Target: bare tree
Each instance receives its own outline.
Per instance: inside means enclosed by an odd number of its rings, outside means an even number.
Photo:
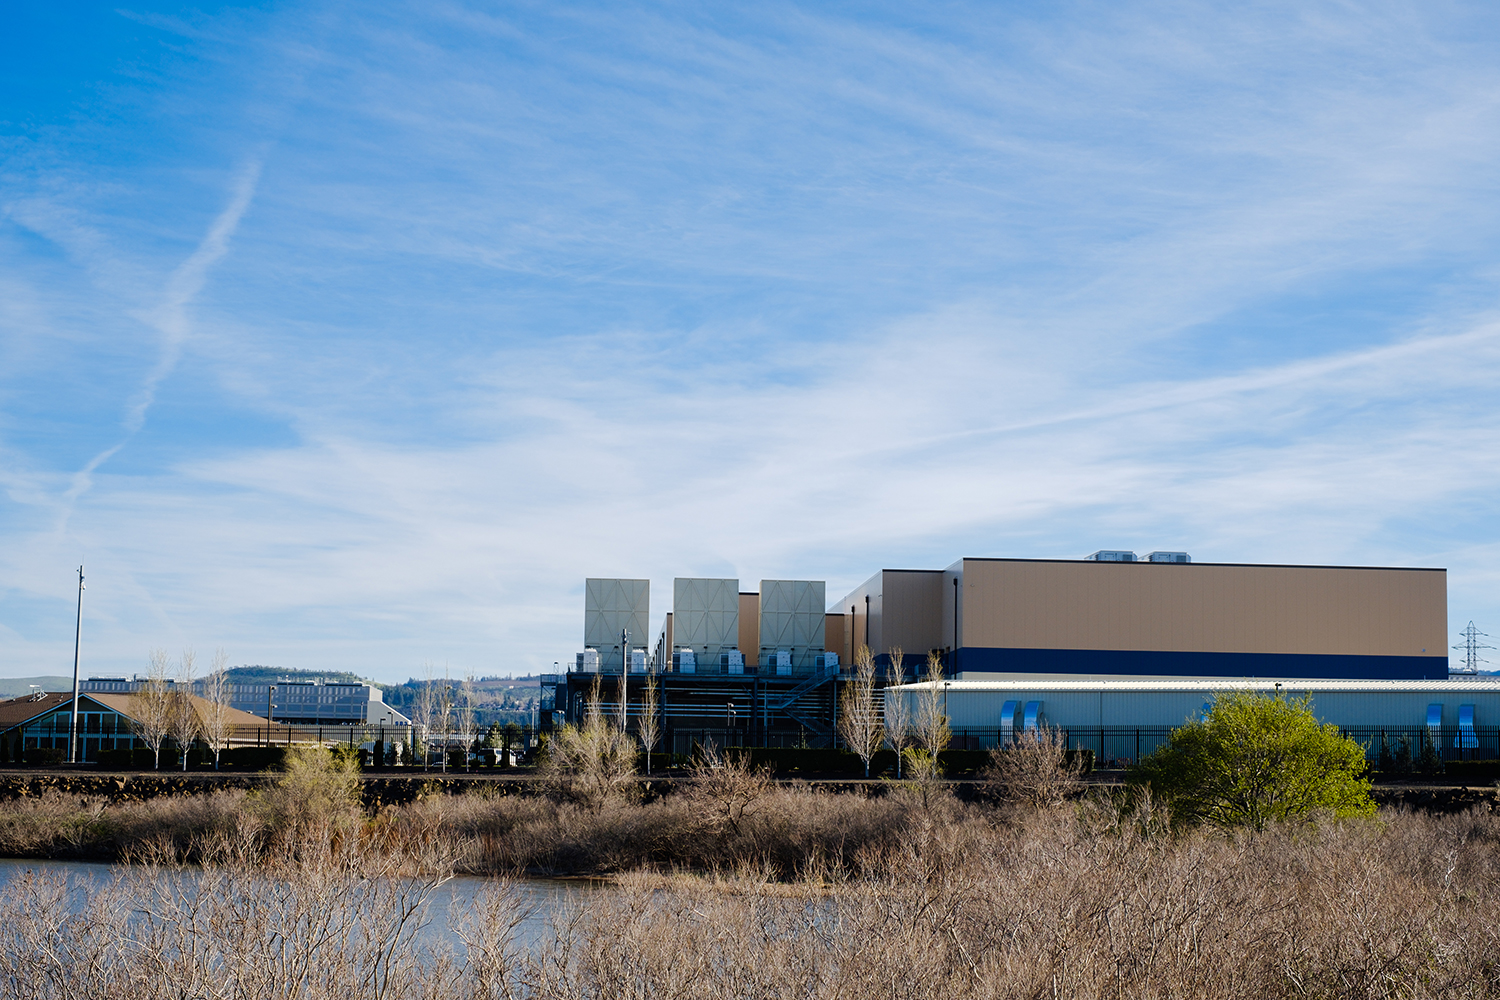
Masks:
[[[749,751],[728,751],[722,754],[711,741],[703,746],[701,755],[691,768],[693,781],[688,790],[697,817],[716,832],[737,834],[741,832],[740,824],[756,804],[773,790],[774,782],[770,765],[753,767]]]
[[[155,769],[160,769],[160,749],[170,729],[170,707],[171,693],[168,678],[168,658],[165,650],[158,648],[149,653],[147,678],[131,696],[129,706],[131,731],[153,752]]]
[[[195,666],[195,652],[191,649],[185,649],[182,654],[175,686],[169,693],[167,704],[168,734],[177,748],[181,758],[181,770],[186,771],[188,750],[199,732],[199,719],[192,695]]]
[[[876,687],[874,658],[868,646],[862,645],[856,653],[854,669],[849,679],[843,686],[841,712],[837,721],[838,733],[845,743],[863,762],[866,779],[870,776],[870,762],[884,740],[884,733],[875,702]]]
[[[908,751],[914,774],[922,781],[929,782],[941,776],[939,754],[947,747],[952,735],[946,714],[941,659],[937,653],[929,652],[921,690],[918,696],[912,724],[915,741],[920,752]]]
[[[412,706],[412,752],[416,753],[419,746],[424,771],[429,769],[429,755],[428,736],[433,722],[434,710],[434,671],[431,663],[423,663],[424,677]]]
[[[215,651],[210,672],[203,682],[203,700],[199,719],[201,736],[213,754],[215,771],[219,769],[221,751],[227,746],[229,730],[229,688],[227,670],[227,654],[220,648]]]
[[[644,685],[637,734],[643,745],[645,753],[646,774],[651,774],[651,758],[655,745],[662,735],[657,680],[654,669],[649,666]]]
[[[886,743],[895,751],[897,759],[897,777],[901,777],[903,773],[903,755],[913,739],[911,704],[904,694],[892,696],[891,688],[902,683],[904,679],[902,665],[904,654],[900,647],[894,647],[890,652],[890,666],[883,701],[883,719]]]
[[[459,685],[454,705],[455,721],[455,728],[464,752],[465,770],[472,771],[470,754],[475,737],[474,684],[474,677],[472,673],[467,673]]]
[[[1026,802],[1039,808],[1059,804],[1080,787],[1083,762],[1082,754],[1070,754],[1061,729],[1043,726],[1023,732],[1010,746],[991,748],[990,763],[982,775],[990,787],[1003,798]]]

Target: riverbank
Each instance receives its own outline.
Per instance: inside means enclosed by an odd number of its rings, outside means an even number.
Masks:
[[[1139,996],[1226,1000],[1305,997],[1485,997],[1500,994],[1500,818],[1484,813],[1438,816],[1386,810],[1378,819],[1282,826],[1231,835],[1204,830],[1169,836],[1150,805],[1127,815],[1086,803],[1050,809],[988,808],[913,795],[871,799],[826,795],[801,801],[802,810],[904,804],[900,836],[827,855],[788,877],[750,858],[696,876],[655,866],[620,870],[608,891],[574,895],[548,912],[544,932],[524,937],[535,911],[513,881],[490,878],[451,898],[443,941],[419,938],[447,873],[438,868],[413,879],[367,841],[248,860],[228,842],[190,870],[162,845],[90,887],[87,906],[71,905],[64,880],[44,872],[0,885],[0,908],[9,915],[0,938],[0,980],[25,996],[128,996],[136,1000],[278,996],[486,997],[545,996],[560,1000],[620,996],[909,998],[913,1000],[1027,999],[1045,996]],[[643,822],[651,806],[602,809],[617,822]],[[423,800],[450,807],[465,796]],[[209,803],[213,795],[160,801]],[[496,799],[502,807],[545,799]],[[776,809],[755,813],[774,827]]]
[[[280,773],[272,771],[246,773],[123,771],[0,768],[0,803],[53,793],[99,799],[112,804],[168,797],[201,795],[230,790],[252,791],[272,786]],[[463,795],[475,790],[490,796],[533,796],[547,793],[547,783],[528,768],[470,773],[415,770],[409,773],[367,772],[358,776],[362,804],[368,809],[406,804],[434,794]],[[1451,814],[1476,808],[1500,810],[1500,787],[1488,782],[1472,785],[1437,780],[1408,779],[1385,781],[1377,779],[1371,793],[1378,806]],[[813,773],[795,778],[772,778],[777,787],[812,787],[827,793],[879,797],[907,786],[885,778],[864,779]],[[675,794],[693,780],[687,771],[664,771],[652,777],[640,777],[628,791],[636,801],[651,801]],[[939,782],[948,794],[962,801],[980,800],[988,793],[984,781],[960,779]],[[1083,781],[1083,789],[1118,787],[1124,783],[1124,772],[1096,771]]]

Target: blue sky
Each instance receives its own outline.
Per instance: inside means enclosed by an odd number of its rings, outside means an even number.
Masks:
[[[650,576],[657,619],[676,575],[827,579],[831,598],[883,566],[943,566],[960,556],[1078,557],[1098,548],[1187,549],[1199,560],[1442,566],[1450,568],[1450,625],[1500,629],[1500,171],[1500,16],[1482,5],[1104,3],[748,6],[507,4],[27,5],[0,41],[0,674],[69,671],[77,564],[85,563],[84,671],[142,670],[151,647],[225,648],[232,662],[347,669],[395,681],[433,664],[486,674],[548,667],[580,646],[585,576]]]

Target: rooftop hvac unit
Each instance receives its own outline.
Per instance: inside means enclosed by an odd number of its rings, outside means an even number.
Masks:
[[[825,673],[832,674],[838,674],[840,663],[838,653],[832,651],[819,654],[816,658],[816,665],[824,670]]]
[[[731,650],[723,655],[722,660],[726,673],[734,675],[740,675],[744,674],[744,657],[742,652],[738,650]]]
[[[598,649],[588,648],[577,655],[577,671],[582,672],[599,672],[600,659]]]
[[[1153,563],[1175,563],[1184,564],[1192,562],[1187,552],[1168,551],[1153,551],[1146,556],[1146,561]]]
[[[630,666],[630,672],[635,673],[646,673],[646,651],[643,649],[630,650],[629,658]]]
[[[775,653],[775,667],[777,676],[790,676],[792,667],[791,654],[790,650],[777,650]]]
[[[674,667],[681,673],[692,674],[696,672],[696,663],[695,652],[690,648],[684,648],[673,654]]]
[[[1119,550],[1100,550],[1085,557],[1085,561],[1122,562],[1134,562],[1138,560],[1134,551]]]

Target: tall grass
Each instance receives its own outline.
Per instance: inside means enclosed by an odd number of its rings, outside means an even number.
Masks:
[[[200,838],[201,871],[193,878],[161,878],[171,853],[151,850],[94,893],[83,912],[70,913],[58,880],[33,875],[0,889],[0,997],[287,998],[657,997],[1025,998],[1044,997],[1488,997],[1500,994],[1500,821],[1486,813],[1439,817],[1402,813],[1229,836],[1206,831],[1170,836],[1149,807],[1126,814],[1101,802],[1076,808],[998,810],[801,795],[778,805],[826,813],[824,833],[853,821],[842,809],[887,809],[904,823],[899,836],[866,838],[856,849],[828,849],[791,880],[753,862],[751,842],[720,834],[743,864],[709,879],[638,869],[618,877],[617,886],[553,914],[550,934],[523,947],[514,934],[519,905],[502,878],[457,910],[451,943],[423,947],[414,933],[441,867],[420,879],[395,878],[399,867],[370,857],[358,872],[332,850],[266,859],[228,832]],[[477,802],[427,800],[413,816],[445,808],[450,830],[477,820]],[[811,828],[810,814],[778,827],[768,798],[764,829]]]

